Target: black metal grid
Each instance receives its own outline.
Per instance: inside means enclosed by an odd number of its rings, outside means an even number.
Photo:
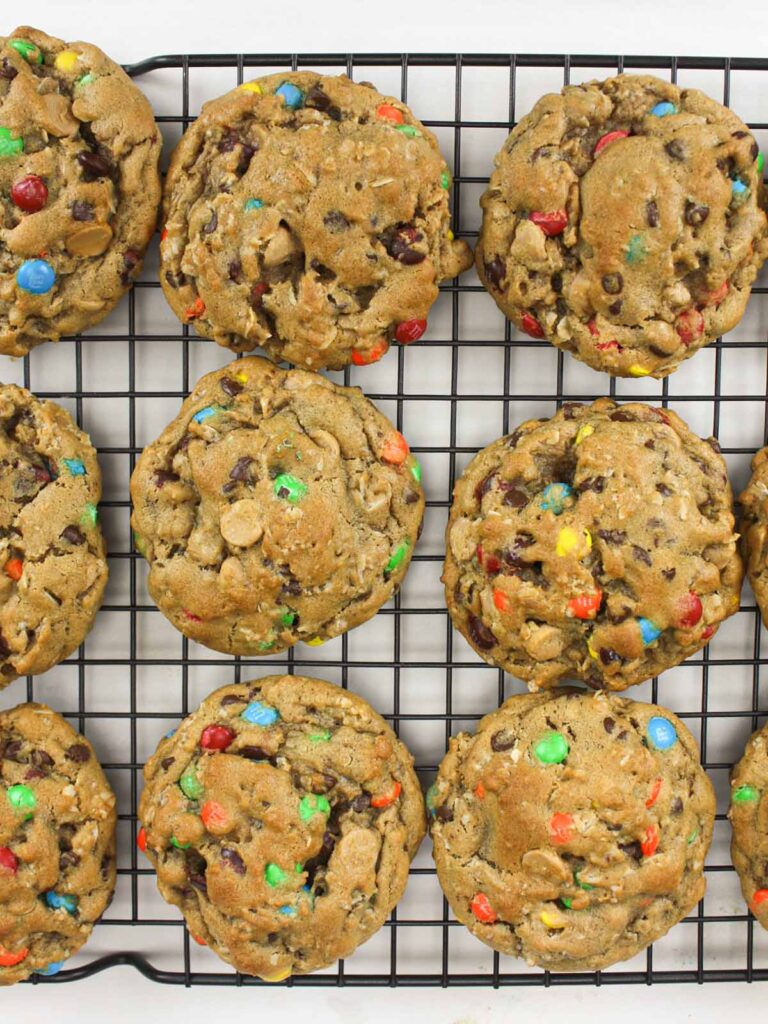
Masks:
[[[202,968],[180,919],[145,914],[139,887],[154,875],[135,847],[137,796],[142,765],[139,753],[141,731],[147,729],[153,743],[168,712],[140,710],[136,678],[141,670],[181,669],[181,697],[176,714],[185,715],[197,702],[190,699],[190,674],[197,666],[218,666],[219,682],[272,670],[275,665],[324,676],[331,672],[346,687],[365,668],[391,672],[391,713],[385,715],[397,730],[410,723],[443,722],[445,744],[459,725],[470,725],[492,706],[489,700],[474,712],[454,706],[456,674],[465,670],[496,679],[494,700],[500,703],[510,691],[510,680],[499,670],[481,663],[454,633],[444,607],[405,605],[401,593],[379,616],[393,618],[392,657],[372,660],[351,656],[349,634],[337,641],[341,656],[329,658],[302,646],[270,659],[211,657],[179,637],[180,657],[146,658],[140,651],[141,615],[158,610],[142,596],[140,557],[130,547],[126,474],[120,498],[102,502],[103,518],[119,517],[120,542],[109,549],[112,570],[127,563],[129,602],[106,603],[102,612],[122,612],[129,635],[129,655],[121,658],[88,656],[89,639],[67,663],[77,674],[75,705],[60,709],[84,731],[106,718],[129,730],[128,760],[105,760],[110,778],[129,777],[129,800],[120,806],[119,886],[127,888],[128,914],[107,917],[97,931],[108,932],[112,949],[130,946],[128,928],[140,926],[170,929],[179,946],[179,969],[156,968],[139,950],[110,953],[49,979],[33,976],[31,983],[53,984],[84,978],[116,965],[129,964],[152,980],[170,984],[261,985],[256,979],[229,972],[208,952]],[[410,71],[417,68],[453,69],[453,117],[424,123],[452,135],[454,181],[452,206],[456,226],[461,226],[463,186],[483,186],[488,177],[462,174],[462,132],[479,129],[509,129],[516,121],[516,84],[523,69],[560,69],[565,84],[575,69],[595,69],[596,74],[647,68],[675,81],[680,71],[718,72],[723,102],[729,103],[734,72],[768,72],[768,60],[639,56],[338,54],[334,55],[248,54],[244,55],[172,55],[147,59],[125,68],[131,76],[147,83],[153,71],[179,69],[181,94],[176,112],[156,117],[161,125],[184,127],[191,122],[190,77],[197,69],[233,69],[238,83],[266,68],[293,70],[307,67],[374,77],[377,69],[399,69],[401,98],[408,100]],[[646,950],[643,967],[584,974],[549,975],[488,951],[485,970],[454,970],[452,951],[462,927],[452,919],[444,898],[440,912],[398,918],[397,909],[388,923],[388,951],[381,969],[359,974],[342,962],[330,972],[287,980],[285,986],[530,986],[768,980],[768,957],[756,964],[756,925],[746,909],[731,913],[707,913],[704,901],[679,929],[687,929],[693,954],[683,967],[654,966],[654,948]],[[375,402],[387,403],[400,430],[410,403],[435,403],[448,414],[448,444],[412,444],[417,455],[448,456],[447,487],[439,498],[429,495],[427,517],[445,516],[454,480],[478,446],[461,444],[461,402],[501,403],[504,433],[522,418],[515,405],[539,401],[552,410],[566,400],[590,400],[606,392],[623,397],[622,383],[593,373],[588,388],[570,387],[564,353],[556,353],[554,386],[520,393],[511,389],[512,363],[518,349],[547,349],[547,343],[514,336],[508,322],[499,337],[463,343],[460,322],[463,302],[483,290],[471,273],[442,287],[442,305],[450,304],[450,329],[440,338],[432,334],[418,344],[450,363],[450,386],[438,392],[408,390],[405,350],[392,350],[386,359],[396,361],[396,387],[377,392],[367,383],[365,373],[348,369],[339,379],[361,385]],[[70,401],[80,423],[95,399],[128,400],[127,444],[98,447],[101,457],[126,456],[130,472],[142,447],[137,442],[141,400],[164,401],[168,421],[193,382],[193,347],[212,344],[191,336],[187,327],[152,333],[138,331],[138,314],[149,290],[160,285],[146,273],[127,298],[127,330],[121,334],[97,330],[63,342],[74,363],[75,389],[36,390],[34,370],[48,354],[41,349],[23,361],[23,384],[41,396]],[[726,773],[730,763],[707,752],[708,731],[719,718],[743,720],[744,739],[761,715],[760,669],[768,660],[762,653],[759,615],[752,603],[741,607],[752,639],[735,654],[718,658],[715,644],[685,666],[700,679],[695,706],[677,712],[699,731],[703,762],[710,771]],[[711,405],[711,433],[720,433],[724,351],[768,349],[763,330],[746,339],[715,343],[713,384],[692,394],[677,386],[685,371],[661,383],[649,399],[667,404]],[[505,69],[509,98],[506,120],[467,120],[462,115],[462,77],[467,69]],[[95,341],[128,347],[127,387],[122,390],[84,388],[84,350]],[[474,343],[503,352],[503,387],[491,393],[461,387],[460,352]],[[182,340],[181,378],[177,389],[137,390],[138,371],[144,359],[158,359],[161,345]],[[415,670],[444,673],[443,710],[403,711],[402,673]],[[129,694],[127,711],[100,710],[92,707],[87,672],[107,667],[122,670]],[[403,969],[397,951],[407,933],[422,928],[437,930],[440,942],[429,969],[414,973]],[[711,699],[710,677],[723,668],[751,672],[751,694],[738,709],[722,709]],[[744,954],[739,967],[711,965],[704,942],[708,927],[738,926]],[[412,657],[402,632],[410,616],[428,616],[424,624],[445,636],[445,658]],[[760,403],[763,410],[762,437],[768,437],[768,381],[757,380],[726,396],[728,402]],[[709,877],[733,872],[727,855],[706,866]],[[433,563],[438,575],[441,553],[415,553],[412,575],[420,563]],[[425,783],[436,768],[436,759],[416,759]],[[744,459],[755,447],[724,446],[725,456]],[[425,875],[436,889],[433,867],[415,866],[410,881]],[[27,678],[27,699],[39,699],[39,683]],[[648,695],[655,703],[659,684],[654,679]],[[457,235],[473,239],[477,232],[457,229]],[[753,130],[768,130],[768,123],[752,123]],[[492,428],[484,444],[503,431]],[[768,294],[768,287],[755,287],[756,295]]]

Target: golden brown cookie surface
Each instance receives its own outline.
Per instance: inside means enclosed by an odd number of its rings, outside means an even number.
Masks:
[[[144,829],[138,838],[156,868],[162,897],[181,909],[191,933],[239,971],[275,980],[320,969],[349,954],[380,928],[405,889],[409,866],[426,829],[423,799],[408,751],[378,714],[363,699],[330,683],[298,676],[269,676],[257,681],[224,687],[211,694],[171,737],[163,739],[147,765],[139,815]]]
[[[739,323],[756,273],[768,253],[768,223],[761,207],[762,171],[756,142],[738,116],[697,90],[685,89],[652,77],[624,75],[606,81],[566,87],[560,94],[545,95],[514,129],[496,159],[496,167],[482,201],[485,216],[475,259],[481,279],[503,312],[525,332],[551,341],[596,369],[623,376],[666,376],[698,349]]]
[[[160,282],[176,315],[199,333],[239,352],[262,346],[271,357],[316,369],[374,362],[385,353],[393,337],[406,344],[421,336],[440,281],[468,269],[472,256],[465,243],[452,238],[448,202],[450,175],[433,134],[399,101],[380,95],[373,87],[306,71],[269,76],[250,82],[209,103],[175,149],[165,188]]]
[[[446,534],[445,588],[447,604],[455,625],[483,658],[539,688],[570,679],[581,679],[592,687],[622,690],[688,658],[711,638],[720,622],[737,610],[742,576],[726,468],[716,442],[701,441],[673,411],[602,399],[587,407],[568,402],[551,420],[526,422],[512,434],[493,443],[474,457],[456,486]]]
[[[158,163],[162,141],[147,100],[119,66],[89,43],[65,43],[26,26],[0,40],[0,191],[5,198],[3,223],[0,227],[0,353],[22,355],[41,342],[76,333],[100,321],[110,311],[141,268],[143,253],[155,228],[160,194]]]
[[[728,815],[733,829],[731,850],[733,863],[739,875],[744,899],[761,925],[768,930],[768,725],[753,734],[747,744],[744,755],[734,768],[731,777],[731,801]]]
[[[768,448],[763,448],[756,453],[752,461],[752,475],[746,487],[739,497],[742,510],[741,532],[742,538],[742,547],[748,577],[764,620],[768,617],[768,500]]]
[[[597,970],[634,955],[687,915],[704,894],[703,864],[712,836],[716,798],[700,763],[696,743],[684,725],[668,710],[611,695],[560,692],[516,696],[481,721],[475,736],[463,733],[454,738],[427,798],[438,878],[455,914],[479,939],[500,951],[553,971]]]
[[[0,985],[14,984],[35,972],[52,975],[86,942],[95,923],[110,903],[115,885],[115,798],[89,742],[48,706],[28,702],[0,714]]]
[[[320,642],[366,621],[389,599],[405,575],[420,528],[424,505],[419,466],[402,436],[359,390],[338,387],[319,375],[303,370],[283,371],[267,360],[250,356],[201,379],[171,425],[141,455],[132,479],[133,523],[139,548],[150,563],[149,590],[165,615],[186,635],[217,650],[248,655],[274,653],[299,641]]]

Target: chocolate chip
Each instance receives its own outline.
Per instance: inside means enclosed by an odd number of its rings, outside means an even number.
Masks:
[[[468,630],[471,639],[477,647],[483,650],[491,650],[496,644],[496,638],[489,628],[474,614],[469,613],[467,619]]]
[[[623,544],[626,540],[626,534],[624,531],[616,530],[604,530],[600,529],[597,532],[599,538],[603,540],[608,544]]]
[[[66,752],[66,757],[70,760],[77,763],[84,763],[89,761],[91,755],[90,750],[86,744],[73,744]]]
[[[409,488],[404,495],[404,502],[407,504],[413,504],[419,501],[419,493]]]
[[[608,665],[621,660],[617,652],[612,649],[604,647],[599,648],[599,656],[602,663]]]
[[[631,857],[639,861],[642,860],[643,854],[641,843],[637,840],[627,844],[619,844],[619,849],[629,857]]]
[[[616,722],[612,717],[606,717],[603,721],[603,725],[605,730],[607,734],[612,734],[615,728]]]
[[[228,694],[220,699],[220,706],[224,707],[233,705],[246,703],[244,698],[235,694]]]
[[[670,807],[670,813],[675,816],[679,816],[682,812],[684,807],[682,799],[677,795],[673,800]]]
[[[80,862],[80,856],[70,850],[67,850],[60,854],[59,863],[60,870],[65,870],[70,867],[76,867]]]
[[[26,763],[26,758],[20,757],[20,755],[22,748],[22,741],[7,741],[2,751],[2,758],[17,763]]]
[[[331,210],[324,216],[323,221],[326,228],[332,233],[337,233],[348,230],[351,224],[346,217],[338,210]]]
[[[224,392],[231,397],[234,397],[244,390],[244,386],[237,381],[229,377],[223,377],[220,382],[221,387]]]
[[[315,273],[320,281],[327,283],[336,279],[337,276],[335,272],[315,259],[312,259],[310,263],[311,268]]]
[[[720,454],[722,450],[719,441],[714,437],[707,438],[707,442],[710,446],[716,453]]]
[[[658,226],[660,218],[657,204],[654,199],[646,202],[646,216],[647,222],[650,227],[654,227]]]
[[[175,757],[166,757],[161,761],[161,765],[162,769],[167,771],[175,762]]]
[[[128,285],[132,273],[140,262],[141,258],[140,253],[133,249],[127,249],[123,255],[123,263],[125,269],[121,272],[120,277],[121,282],[124,286]]]
[[[550,283],[552,288],[555,293],[561,294],[563,285],[562,276],[559,272],[557,272],[551,276]]]
[[[72,218],[76,221],[90,221],[94,219],[94,209],[91,203],[83,200],[75,200],[72,204],[71,208]]]
[[[474,492],[475,498],[478,503],[481,503],[484,496],[490,489],[496,475],[495,471],[490,471],[476,486]]]
[[[113,170],[113,165],[110,159],[101,153],[86,150],[78,153],[76,158],[83,172],[83,179],[88,182],[92,182],[104,177],[111,177]]]
[[[617,316],[621,313],[622,307],[622,300],[617,300],[609,305],[609,311],[613,316]]]
[[[583,403],[568,401],[570,402],[564,402],[561,408],[565,420],[572,420],[575,418],[577,410],[583,407]]]
[[[325,113],[331,107],[331,100],[319,85],[314,85],[307,91],[304,102],[305,106]]]
[[[505,276],[506,270],[505,263],[497,256],[489,262],[485,262],[484,267],[487,278],[494,287],[500,289]]]
[[[503,501],[504,505],[514,508],[523,508],[528,504],[529,500],[527,495],[522,491],[515,487],[506,487],[502,484],[505,494]]]
[[[251,476],[250,467],[254,460],[248,456],[242,456],[237,460],[229,474],[231,480],[251,482],[252,478]]]
[[[241,177],[245,174],[256,151],[257,147],[247,143],[243,143],[241,153],[235,171],[236,174]]]
[[[506,446],[511,449],[515,448],[523,435],[523,430],[517,429],[510,435],[509,435],[506,441]]]
[[[281,593],[290,596],[300,596],[303,592],[302,588],[298,580],[292,578],[282,584]]]
[[[650,554],[645,549],[638,545],[632,545],[633,558],[649,566],[652,566],[652,560]]]
[[[637,419],[634,415],[623,410],[619,409],[612,413],[609,418],[613,421],[622,422],[633,422]]]
[[[217,147],[220,152],[232,152],[240,141],[239,135],[233,129],[229,129],[219,142]]]
[[[12,81],[18,73],[17,69],[13,66],[7,58],[3,58],[0,67],[0,77],[9,81]]]
[[[246,867],[238,852],[230,848],[223,847],[220,852],[223,860],[239,875],[244,875],[246,872]]]
[[[216,229],[218,224],[218,217],[216,211],[212,211],[211,217],[207,223],[203,226],[202,231],[203,234],[209,234],[213,233]]]
[[[180,479],[179,475],[173,472],[159,469],[153,473],[153,479],[156,486],[160,489],[167,483],[171,483],[179,481]]]
[[[353,800],[351,806],[353,811],[360,813],[366,810],[370,805],[371,800],[370,795],[366,793],[362,793]]]
[[[505,730],[499,730],[492,735],[490,742],[492,750],[499,752],[511,749],[516,743],[515,737]]]
[[[600,476],[598,477],[588,478],[577,485],[576,490],[582,493],[589,491],[592,491],[596,493],[602,493],[604,489],[606,481],[605,477]]]
[[[238,755],[249,760],[258,761],[268,761],[272,763],[274,759],[266,750],[259,746],[251,745],[240,747],[236,752]]]
[[[50,768],[54,766],[54,759],[45,751],[41,749],[33,749],[30,755],[30,760],[33,765],[38,768]]]
[[[602,278],[602,288],[609,294],[617,294],[621,292],[623,288],[623,277],[619,272],[606,274]]]
[[[692,226],[697,226],[705,222],[709,214],[709,207],[702,204],[696,204],[687,200],[684,215],[686,223]]]
[[[662,569],[661,572],[662,576],[668,581],[672,581],[676,575],[676,568],[670,568],[668,569]]]
[[[232,260],[228,266],[228,275],[230,280],[236,283],[240,282],[242,274],[242,265],[240,260]]]
[[[196,872],[188,875],[188,881],[194,888],[207,895],[207,882],[204,874]]]
[[[665,144],[665,150],[669,157],[680,162],[685,159],[685,152],[684,148],[680,142],[676,140],[672,140]]]
[[[74,545],[82,545],[85,541],[85,537],[79,528],[73,525],[69,525],[64,529],[59,536]]]

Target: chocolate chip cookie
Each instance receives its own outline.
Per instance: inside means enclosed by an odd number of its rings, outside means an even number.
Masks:
[[[358,389],[344,388],[306,370],[286,371],[259,357],[249,357],[200,379],[178,416],[139,459],[131,483],[137,547],[150,563],[149,591],[161,610],[186,636],[222,652],[252,655],[277,653],[300,640],[316,645],[367,620],[389,599],[404,578],[421,525],[424,506],[420,467],[402,436]]]
[[[193,937],[240,971],[274,981],[320,969],[349,954],[381,927],[405,889],[410,865],[425,832],[424,802],[409,752],[382,718],[361,698],[327,682],[296,676],[269,676],[257,681],[223,687],[211,694],[171,737],[163,739],[144,769],[146,784],[141,800],[139,844],[155,866],[162,897],[180,908]]]
[[[101,602],[108,575],[105,546],[98,520],[97,506],[101,493],[101,476],[95,452],[87,435],[77,427],[67,411],[50,401],[41,401],[24,389],[13,385],[0,385],[0,610],[0,688],[21,675],[42,673],[71,654],[89,632]]]
[[[496,159],[496,166],[481,202],[485,213],[475,261],[482,281],[504,314],[521,330],[569,352],[596,369],[622,376],[666,376],[696,351],[736,325],[742,317],[755,276],[768,252],[768,223],[762,208],[763,158],[751,133],[735,114],[696,89],[685,89],[652,77],[623,75],[609,80],[564,88],[560,94],[546,94],[513,130]]]
[[[54,711],[42,704],[28,703],[0,713],[0,985],[11,985],[35,973],[51,976],[89,939],[93,926],[110,903],[115,885],[115,798],[90,743]]]
[[[731,851],[733,863],[739,875],[744,898],[758,922],[768,930],[768,725],[752,734],[742,758],[734,768],[731,777],[731,802],[728,815],[733,829]]]
[[[699,440],[675,413],[638,404],[620,405],[602,398],[589,407],[569,402],[551,419],[528,421],[475,456],[456,486],[446,534],[445,582],[447,605],[455,625],[482,658],[539,688],[578,678],[594,688],[620,690],[655,675],[694,654],[713,636],[720,622],[738,609],[742,573],[726,468],[715,439]]]
[[[768,543],[766,539],[768,535],[768,454],[768,448],[764,448],[756,453],[752,461],[752,475],[748,484],[739,498],[742,509],[742,520],[741,524],[742,546],[748,577],[764,620],[768,623]]]
[[[427,798],[438,878],[455,916],[478,938],[495,949],[552,971],[598,970],[635,955],[685,917],[705,894],[703,868],[714,825],[715,801],[712,787],[700,764],[695,741],[683,724],[667,709],[603,693],[592,695],[563,691],[515,696],[481,721],[475,736],[463,732],[454,738]]]
[[[103,320],[141,269],[142,256],[155,228],[160,192],[158,161],[162,142],[149,103],[120,67],[90,43],[64,43],[32,28],[22,26],[0,41],[0,192],[4,198],[2,231],[0,235],[0,353],[21,357],[41,342],[76,333]]]
[[[206,104],[173,153],[164,193],[164,227],[161,244],[161,283],[171,307],[182,322],[192,324],[197,333],[241,353],[262,346],[271,357],[314,368],[369,364],[383,357],[393,337],[403,345],[417,340],[426,330],[428,314],[441,280],[454,277],[471,265],[471,250],[450,231],[449,193],[452,179],[433,134],[398,100],[382,96],[370,85],[308,71],[276,74],[249,82]]]

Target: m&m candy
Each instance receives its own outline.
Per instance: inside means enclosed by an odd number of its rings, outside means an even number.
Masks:
[[[200,745],[203,749],[223,751],[229,747],[235,738],[235,732],[227,726],[216,724],[211,724],[202,731],[200,738]]]
[[[0,966],[5,967],[12,967],[22,962],[28,956],[29,949],[25,947],[20,950],[12,952],[0,945]]]
[[[12,185],[10,194],[12,202],[21,210],[28,213],[38,212],[46,205],[48,198],[48,189],[44,180],[37,175],[31,174],[18,180]]]
[[[300,800],[298,810],[301,821],[307,821],[316,814],[323,814],[329,816],[331,809],[329,801],[325,796],[312,794],[307,794]]]
[[[396,340],[401,344],[409,344],[421,338],[425,332],[427,327],[427,319],[412,319],[400,323],[396,326],[394,334]]]
[[[560,515],[566,507],[567,501],[573,494],[573,489],[569,484],[560,482],[554,482],[547,485],[541,493],[539,504],[542,509],[551,511],[556,515]]]
[[[682,597],[678,603],[677,608],[678,616],[678,627],[687,629],[691,628],[699,622],[702,616],[703,608],[700,598],[694,592],[690,592]]]
[[[272,725],[280,719],[280,714],[275,708],[257,701],[252,701],[242,713],[240,717],[251,724],[267,727]]]
[[[742,785],[734,790],[732,796],[733,803],[746,803],[757,802],[760,797],[760,791],[751,785]]]
[[[292,504],[298,504],[307,493],[308,489],[307,485],[302,481],[296,477],[290,474],[280,474],[275,479],[273,485],[273,490],[276,497],[286,500]]]
[[[206,307],[204,301],[198,295],[193,304],[184,311],[184,314],[187,319],[195,319],[201,317],[205,312]]]
[[[404,116],[401,110],[388,103],[381,103],[376,109],[376,116],[391,123],[401,125],[404,121]]]
[[[225,808],[217,802],[212,800],[207,800],[203,805],[200,812],[200,816],[204,826],[210,832],[216,834],[222,833],[228,831],[230,824],[229,816]]]
[[[30,819],[36,806],[37,802],[35,795],[31,788],[23,784],[17,784],[11,786],[7,791],[7,798],[12,807],[16,810],[23,812],[26,820]]]
[[[761,907],[768,902],[768,889],[759,889],[754,894],[752,898],[751,906],[754,911],[757,907]]]
[[[556,813],[550,818],[549,829],[551,842],[556,845],[563,845],[568,843],[572,838],[573,819],[571,815],[566,813]]]
[[[649,796],[645,802],[646,808],[650,809],[657,801],[661,791],[663,783],[662,778],[657,778],[652,785]]]
[[[44,59],[42,53],[37,45],[27,40],[16,38],[9,40],[8,46],[16,50],[29,64],[42,64]]]
[[[366,351],[355,349],[351,349],[351,359],[354,365],[360,366],[371,364],[380,360],[387,350],[388,346],[386,341],[381,341],[376,344]]]
[[[746,199],[749,192],[749,186],[739,178],[733,178],[731,181],[732,201],[737,204],[744,201]]]
[[[275,863],[268,863],[265,867],[265,880],[268,885],[273,888],[277,887],[285,881],[287,876],[286,872]]]
[[[386,793],[372,797],[370,802],[372,807],[377,808],[384,808],[394,803],[400,795],[402,787],[399,781],[395,780],[390,790]]]
[[[579,531],[571,527],[567,526],[559,531],[558,537],[556,543],[556,554],[561,558],[573,553],[580,558],[590,551],[592,546],[592,538],[590,532],[586,529]]]
[[[401,465],[407,458],[410,453],[409,447],[404,437],[398,431],[386,438],[382,446],[381,457],[382,461],[386,462],[393,465]]]
[[[599,610],[602,600],[602,591],[598,590],[594,593],[580,595],[568,601],[568,610],[577,618],[584,620],[593,619]]]
[[[482,923],[494,924],[498,919],[497,916],[490,903],[485,893],[479,892],[474,897],[470,904],[470,908],[476,919]]]
[[[662,633],[661,628],[647,618],[638,618],[638,625],[640,629],[642,641],[646,647],[655,641]]]
[[[54,62],[56,70],[66,73],[71,73],[77,69],[79,60],[79,56],[74,50],[65,50],[56,55]]]
[[[658,830],[654,824],[647,828],[643,841],[641,843],[641,849],[644,857],[650,857],[655,853],[658,847],[660,839]]]
[[[23,574],[23,562],[21,558],[16,557],[8,560],[4,567],[5,574],[11,579],[15,581],[19,581]]]
[[[238,86],[238,89],[245,92],[249,92],[256,95],[260,95],[264,92],[259,82],[253,82],[245,82]]]
[[[18,860],[13,852],[7,847],[0,847],[0,876],[11,876],[16,874],[18,866]]]
[[[262,208],[264,204],[262,200],[258,198],[252,197],[245,201],[244,206],[245,211],[250,211]]]
[[[654,716],[649,719],[647,726],[647,736],[652,746],[658,750],[666,750],[672,747],[677,741],[677,733],[673,724],[666,718],[659,716]]]
[[[65,961],[54,961],[45,966],[47,967],[37,969],[34,973],[44,976],[49,977],[57,975],[62,969],[64,967]]]
[[[408,539],[404,539],[395,549],[385,567],[384,573],[389,574],[395,571],[402,563],[406,556],[410,546]]]
[[[545,334],[544,329],[536,318],[531,314],[527,312],[522,315],[520,323],[520,327],[522,331],[532,337],[537,339],[544,338]]]
[[[185,850],[189,849],[191,842],[181,843],[175,836],[171,836],[170,841],[170,845],[176,849],[181,850]]]
[[[208,419],[216,415],[217,411],[217,408],[213,406],[207,406],[195,413],[192,418],[195,422],[200,424],[204,422]]]
[[[184,794],[191,800],[197,800],[204,793],[204,788],[198,776],[196,764],[190,764],[181,776],[179,780],[179,786]]]
[[[665,117],[677,113],[677,107],[672,103],[668,101],[660,101],[649,112],[651,116],[660,117]]]
[[[83,462],[79,459],[72,458],[74,459],[63,459],[62,461],[71,475],[74,476],[86,476],[86,470]]]
[[[642,235],[636,234],[630,238],[625,251],[625,258],[627,263],[632,264],[640,262],[645,258],[647,254],[645,242]]]
[[[45,894],[46,904],[52,909],[65,909],[70,915],[74,915],[77,909],[78,902],[76,897],[69,894],[59,893],[54,891],[50,891]]]
[[[53,267],[44,259],[25,260],[16,272],[16,280],[19,288],[31,294],[45,294],[53,287],[56,277]]]
[[[16,156],[24,150],[24,143],[23,138],[12,134],[11,130],[4,126],[0,126],[0,158],[8,158]]]
[[[136,838],[136,842],[137,846],[141,852],[146,852],[147,844],[147,837],[145,828],[142,826],[139,830]]]
[[[294,110],[303,106],[304,102],[304,93],[297,86],[287,81],[281,84],[275,92],[275,95],[279,96],[287,107]]]
[[[417,130],[414,126],[407,124],[399,124],[395,125],[395,129],[405,136],[410,138],[421,137],[421,132]]]
[[[616,130],[604,134],[597,142],[593,151],[593,156],[596,157],[609,145],[614,142],[622,139],[628,137],[629,132],[624,130]]]
[[[552,731],[547,733],[538,740],[534,746],[534,751],[535,755],[539,761],[545,764],[558,764],[563,762],[569,754],[569,744],[561,732]]]
[[[529,214],[529,219],[540,228],[546,236],[551,237],[561,234],[567,225],[568,221],[568,216],[565,210],[561,209],[548,212],[534,211]]]
[[[687,346],[693,343],[703,334],[704,328],[704,319],[701,313],[698,309],[692,308],[680,314],[677,320],[675,326],[682,343]]]
[[[581,425],[577,431],[574,441],[574,445],[578,446],[587,438],[594,434],[595,427],[591,424],[587,423]]]

